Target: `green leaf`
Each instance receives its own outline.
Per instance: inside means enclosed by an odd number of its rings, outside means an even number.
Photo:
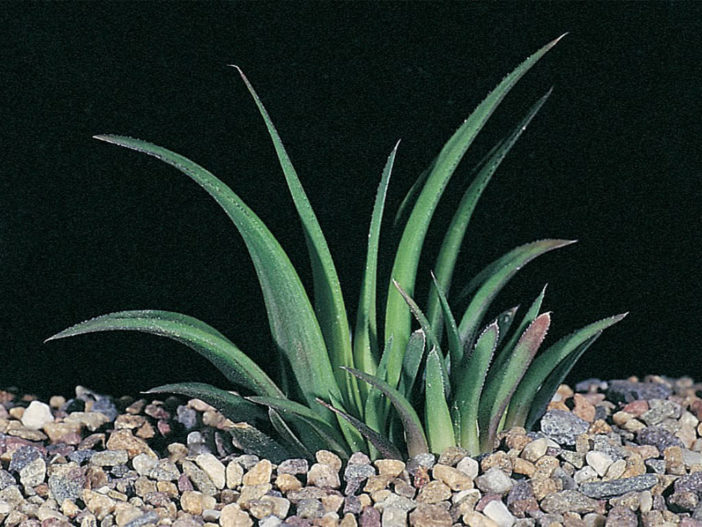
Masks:
[[[358,391],[357,384],[352,377],[347,376],[340,370],[340,366],[353,366],[350,332],[340,284],[333,260],[326,241],[316,216],[278,133],[268,113],[253,87],[239,67],[232,65],[239,73],[261,114],[271,138],[295,206],[302,223],[313,271],[315,310],[330,356],[332,366],[338,385],[345,387],[344,400],[356,406],[361,402],[353,397]]]
[[[546,239],[523,245],[514,249],[485,268],[480,274],[484,278],[484,282],[479,286],[467,308],[459,325],[459,333],[464,344],[469,347],[485,313],[493,300],[501,290],[516,273],[521,268],[535,258],[552,250],[572,244],[575,240]]]
[[[448,378],[445,371],[442,359],[435,347],[429,353],[427,358],[425,388],[425,418],[427,438],[432,453],[440,454],[447,448],[456,446],[451,415],[445,395],[448,391]]]
[[[373,376],[352,368],[344,368],[349,373],[366,382],[382,392],[390,401],[396,410],[403,424],[408,452],[410,457],[423,453],[428,452],[428,447],[421,422],[414,409],[408,401],[403,397],[401,393],[387,383]]]
[[[378,253],[381,225],[388,185],[398,146],[399,140],[387,160],[377,191],[369,229],[367,254],[361,289],[353,346],[355,365],[361,370],[374,375],[377,369],[377,354],[378,350],[377,335],[376,306]],[[364,383],[362,387],[363,392],[367,395],[367,387]],[[356,378],[345,376],[352,379]]]
[[[527,328],[539,314],[546,290],[547,283],[540,293],[530,306],[525,315],[509,339],[498,354],[488,374],[486,383],[492,383],[496,373],[501,371],[505,362],[509,360],[516,345],[519,339],[523,334]]]
[[[454,365],[459,364],[462,356],[462,346],[456,322],[447,300],[446,294],[433,273],[431,275],[434,287],[439,299],[443,317],[437,320],[438,324],[442,320],[446,320],[446,328],[449,351],[450,364]]]
[[[552,371],[558,364],[572,353],[577,353],[579,347],[584,344],[595,335],[622,320],[628,313],[618,315],[603,319],[588,325],[564,337],[552,345],[536,358],[520,383],[513,397],[513,401],[509,409],[505,426],[524,426],[528,414],[531,407],[534,396]]]
[[[602,334],[599,332],[579,346],[557,365],[551,372],[545,380],[532,400],[526,421],[523,426],[528,430],[532,430],[537,420],[542,416],[557,390],[574,365],[582,355],[594,342]]]
[[[268,411],[269,421],[287,449],[299,453],[298,455],[310,460],[314,459],[314,453],[306,445],[301,438],[297,436],[290,426],[284,420],[278,412],[269,407]],[[319,440],[315,440],[311,441],[307,440],[307,444],[313,445],[320,444]],[[303,430],[309,436],[311,430],[307,428]]]
[[[497,343],[498,347],[508,333],[511,326],[514,320],[516,313],[518,310],[519,306],[515,306],[503,312],[498,316],[496,320],[498,324],[500,332],[500,337]]]
[[[443,147],[416,201],[405,226],[396,254],[390,278],[396,280],[409,296],[413,296],[420,255],[429,224],[443,192],[460,161],[478,133],[505,96],[522,76],[549,50],[563,37],[559,37],[539,50],[528,58],[506,77],[500,83],[480,104]],[[410,313],[400,294],[390,286],[386,306],[385,340],[392,336],[396,339],[395,353],[388,365],[388,380],[391,385],[396,385],[400,377],[403,355],[410,333],[411,324]]]
[[[319,403],[349,422],[353,426],[367,439],[380,454],[383,459],[402,459],[404,458],[394,445],[380,434],[356,418],[346,412],[340,410],[318,398]]]
[[[266,415],[261,408],[250,402],[238,394],[223,390],[204,383],[192,382],[184,382],[163,385],[152,388],[142,393],[149,394],[176,394],[201,400],[217,409],[227,418],[235,422],[245,421],[252,424],[265,423]]]
[[[499,335],[499,327],[497,322],[493,322],[481,333],[476,342],[474,350],[469,357],[464,357],[461,364],[454,368],[456,375],[454,383],[456,387],[456,393],[452,405],[454,427],[458,435],[461,447],[468,449],[469,455],[477,455],[479,451],[478,411],[480,396],[485,378]]]
[[[232,436],[232,442],[235,447],[248,454],[252,454],[269,460],[273,463],[278,464],[287,459],[291,459],[291,452],[279,443],[259,430],[247,423],[238,423],[228,431]]]
[[[322,448],[328,449],[335,452],[343,457],[348,457],[348,451],[345,445],[345,441],[337,429],[329,425],[318,416],[320,415],[306,406],[288,399],[269,397],[252,396],[246,399],[255,403],[267,406],[276,410],[285,418],[293,418],[291,422],[295,423],[295,419],[299,419],[317,435],[321,441],[322,446],[315,447],[313,453]]]
[[[172,339],[189,347],[211,362],[230,382],[244,387],[256,393],[272,396],[282,396],[282,392],[261,368],[218,331],[195,318],[172,312],[153,310],[134,310],[117,312],[93,318],[70,327],[50,337],[46,341],[103,331],[123,330],[143,332]]]
[[[438,337],[434,332],[429,323],[427,318],[416,303],[401,287],[397,282],[393,280],[393,284],[398,290],[409,307],[412,313],[419,323],[427,338],[432,345],[440,350],[440,345]]]
[[[306,400],[311,406],[317,396],[340,395],[340,390],[336,383],[320,327],[300,279],[283,249],[257,215],[226,185],[207,170],[181,155],[141,140],[121,136],[103,135],[95,138],[147,154],[173,166],[196,182],[214,198],[233,222],[244,240],[254,265],[262,291],[273,338],[278,348],[288,359]],[[325,412],[325,418],[331,423],[336,418]]]
[[[418,374],[420,365],[423,357],[426,344],[426,337],[424,331],[420,329],[413,332],[408,343],[403,362],[402,374],[398,389],[408,400],[412,400],[412,393]]]
[[[518,123],[509,136],[502,140],[491,152],[482,165],[475,178],[464,194],[448,228],[445,235],[436,261],[435,270],[437,281],[448,296],[457,259],[469,223],[478,201],[498,167],[536,114],[543,105],[551,93],[550,89],[546,94],[534,104],[524,118]],[[440,300],[437,294],[437,289],[432,289],[430,293],[426,310],[428,319],[436,332],[440,334],[443,321],[439,307]]]
[[[519,339],[509,359],[496,374],[495,381],[485,386],[480,401],[478,419],[480,434],[481,449],[486,452],[494,447],[494,441],[498,432],[498,427],[506,408],[520,381],[523,377],[546,335],[550,324],[550,313],[543,313],[533,321]]]

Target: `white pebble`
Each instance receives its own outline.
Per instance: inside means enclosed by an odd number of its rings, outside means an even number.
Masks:
[[[32,401],[28,407],[27,407],[22,416],[21,421],[24,427],[36,430],[40,429],[46,424],[54,420],[50,407],[46,404],[38,401]]]
[[[608,455],[603,452],[599,451],[591,451],[586,454],[586,461],[597,473],[601,477],[605,475],[609,466],[613,463],[613,459]]]
[[[492,500],[487,504],[483,510],[483,514],[492,520],[500,527],[510,527],[515,523],[516,519],[509,511],[505,504],[499,500]]]

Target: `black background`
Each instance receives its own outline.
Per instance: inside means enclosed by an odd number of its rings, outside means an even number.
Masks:
[[[355,306],[364,258],[368,223],[380,171],[395,141],[402,138],[386,209],[392,214],[405,192],[453,131],[496,83],[530,53],[567,30],[570,34],[527,75],[501,106],[460,168],[439,209],[425,252],[431,256],[472,164],[520,118],[531,103],[553,86],[555,92],[497,173],[473,217],[457,278],[470,276],[514,246],[545,237],[578,238],[580,243],[539,258],[524,269],[497,300],[500,308],[529,303],[547,281],[549,286],[544,307],[554,312],[550,341],[603,316],[631,310],[629,318],[606,332],[577,365],[569,379],[614,378],[653,373],[702,377],[699,288],[700,112],[700,9],[695,2],[483,4],[381,3],[4,3],[0,8],[2,114],[0,134],[0,386],[14,385],[37,394],[70,393],[77,383],[117,396],[171,381],[200,380],[226,387],[226,382],[209,363],[185,347],[157,337],[123,333],[101,334],[42,344],[43,339],[80,320],[120,309],[155,308],[189,313],[218,328],[267,367],[274,364],[268,328],[255,274],[238,234],[215,203],[188,178],[153,159],[90,139],[95,133],[119,133],[147,139],[193,158],[224,179],[269,224],[309,284],[305,243],[261,117],[230,63],[240,64],[254,84],[276,123],[336,256],[347,303]],[[424,283],[433,259],[428,257],[421,270]]]

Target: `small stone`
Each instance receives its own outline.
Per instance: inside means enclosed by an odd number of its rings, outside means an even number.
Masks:
[[[90,461],[91,465],[104,466],[114,466],[127,463],[129,458],[128,454],[126,450],[104,450],[106,451],[96,452],[91,456]]]
[[[25,487],[34,487],[43,482],[46,475],[46,463],[43,458],[37,457],[25,466],[19,471],[20,483]]]
[[[500,527],[511,527],[514,523],[516,519],[510,512],[501,500],[491,500],[485,507],[482,512],[486,516],[495,522]]]
[[[293,474],[291,475],[306,474],[309,469],[308,462],[306,459],[298,458],[292,458],[294,459],[289,459],[282,462],[278,465],[277,470],[277,474]]]
[[[270,461],[264,459],[257,463],[244,475],[242,480],[244,485],[259,485],[269,483],[272,475],[272,465]]]
[[[146,454],[154,458],[158,458],[158,457],[143,439],[133,436],[130,430],[124,429],[119,430],[115,430],[110,436],[106,444],[106,447],[111,450],[125,450],[127,453],[130,459],[139,454]]]
[[[384,476],[388,476],[392,478],[399,476],[405,468],[405,463],[399,460],[391,459],[379,459],[374,462],[375,466],[378,470],[379,475]]]
[[[225,467],[213,454],[200,454],[195,458],[195,462],[207,475],[214,484],[216,488],[222,490],[225,486],[226,480]]]
[[[296,505],[297,511],[297,517],[313,519],[316,518],[321,518],[325,513],[324,507],[319,499],[309,498],[307,499],[300,499]]]
[[[223,527],[249,527],[253,525],[253,522],[247,513],[242,510],[238,504],[232,503],[222,507],[219,523]]]
[[[636,514],[629,508],[621,506],[615,506],[609,511],[605,526],[608,527],[637,527],[639,524]]]
[[[662,427],[650,426],[640,430],[637,434],[637,439],[639,444],[644,445],[655,445],[661,453],[669,446],[683,446],[682,442],[672,433]]]
[[[520,457],[523,459],[532,463],[536,462],[538,459],[545,455],[548,447],[548,441],[544,438],[539,438],[527,444],[522,450]]]
[[[187,475],[196,489],[207,495],[212,496],[217,493],[217,489],[207,474],[192,462],[188,461],[183,461],[182,466],[184,474]]]
[[[237,488],[242,482],[244,471],[242,466],[238,463],[234,461],[230,461],[227,465],[225,472],[226,483],[226,487],[230,489]]]
[[[191,514],[200,515],[205,508],[209,508],[205,505],[211,505],[208,503],[204,503],[206,496],[200,492],[196,491],[184,491],[180,498],[181,509]],[[207,496],[210,500],[214,501],[212,497]]]
[[[323,488],[331,488],[338,489],[340,485],[338,470],[335,470],[331,465],[319,463],[315,463],[310,469],[307,475],[307,480],[308,484]]]
[[[151,470],[149,477],[150,477],[159,481],[173,481],[178,480],[181,474],[175,464],[171,460],[163,459],[158,461],[156,467]]]
[[[595,500],[576,490],[564,490],[545,497],[541,502],[541,508],[548,513],[561,514],[567,512],[575,512],[581,514],[598,511],[598,502]]]
[[[146,454],[141,453],[143,454],[139,454],[132,459],[132,465],[134,469],[138,474],[142,476],[146,476],[150,474],[153,469],[158,465],[158,460]]]
[[[459,470],[474,480],[478,476],[479,472],[479,463],[474,459],[470,457],[465,457],[461,460],[460,460],[456,466],[456,469]]]
[[[447,509],[439,504],[433,504],[421,503],[414,511],[409,514],[409,524],[414,527],[451,527],[452,523],[451,515]]]
[[[631,478],[606,481],[600,481],[586,482],[581,484],[580,489],[583,494],[589,497],[599,499],[608,497],[619,496],[632,491],[641,491],[650,489],[658,483],[658,477],[654,474],[645,474]]]
[[[352,464],[349,462],[346,467],[344,474],[344,481],[356,480],[363,481],[367,479],[367,478],[376,474],[376,469],[369,464]]]
[[[449,447],[442,452],[437,461],[438,464],[447,465],[452,467],[456,465],[460,460],[467,456],[468,452],[467,450],[461,447],[453,446],[455,447]]]
[[[316,459],[319,463],[327,465],[337,472],[341,470],[342,460],[335,454],[327,450],[318,450],[315,455]]]
[[[362,511],[360,516],[359,527],[381,527],[381,521],[380,512],[376,509],[372,507],[365,507]]]
[[[588,422],[569,412],[561,410],[550,410],[544,414],[540,422],[540,428],[542,432],[554,440],[560,445],[575,445],[575,441],[577,436],[588,431],[589,426]]]
[[[284,494],[298,490],[302,487],[302,483],[294,476],[290,474],[285,473],[280,475],[276,478],[275,483],[276,487]]]
[[[428,503],[438,503],[438,502],[450,499],[451,495],[451,490],[447,485],[439,481],[431,481],[421,488],[417,497],[417,502]]]
[[[109,422],[109,420],[107,416],[99,412],[73,412],[66,416],[64,420],[65,423],[78,423],[79,425],[83,425],[93,432],[100,428],[103,425]]]
[[[441,464],[436,464],[433,469],[433,477],[449,486],[452,491],[468,490],[474,487],[472,478],[471,478],[459,470],[450,466]]]
[[[475,483],[478,488],[485,493],[490,494],[504,495],[509,492],[513,485],[513,481],[501,470],[494,466],[482,475],[475,479]]]
[[[45,424],[53,422],[54,418],[49,405],[35,400],[31,402],[22,415],[21,421],[23,426],[35,430],[40,430]]]
[[[600,477],[604,476],[609,467],[613,462],[613,458],[603,452],[597,451],[591,451],[586,454],[585,458],[588,465],[592,467],[597,473]]]

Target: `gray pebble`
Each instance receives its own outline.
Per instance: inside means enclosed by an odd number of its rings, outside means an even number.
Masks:
[[[296,503],[297,516],[310,519],[322,517],[325,512],[324,508],[320,500],[316,499],[301,499]]]
[[[589,423],[578,417],[573,413],[562,410],[552,410],[547,412],[542,418],[540,424],[541,431],[560,445],[575,445],[577,436],[586,432],[589,427]]]
[[[609,384],[606,394],[608,400],[615,402],[623,402],[627,403],[639,399],[651,400],[652,399],[667,399],[672,393],[672,388],[664,384],[660,383],[649,382],[643,383],[624,380],[611,380]]]
[[[595,481],[583,483],[580,487],[580,491],[588,497],[599,499],[609,497],[620,496],[628,492],[648,490],[658,483],[658,477],[654,474],[645,474],[628,478],[605,481]]]
[[[683,442],[671,432],[661,427],[649,426],[638,431],[637,436],[639,444],[656,446],[661,453],[669,446],[683,446]]]
[[[292,458],[294,459],[289,459],[282,462],[278,465],[277,472],[279,474],[292,474],[290,475],[306,474],[309,469],[308,461],[306,459],[298,458]]]
[[[197,412],[193,409],[183,405],[179,405],[176,410],[177,420],[179,423],[183,425],[186,430],[190,430],[197,425]]]
[[[13,452],[10,461],[8,468],[9,472],[18,472],[34,460],[42,457],[41,452],[36,448],[32,446],[22,446]]]

